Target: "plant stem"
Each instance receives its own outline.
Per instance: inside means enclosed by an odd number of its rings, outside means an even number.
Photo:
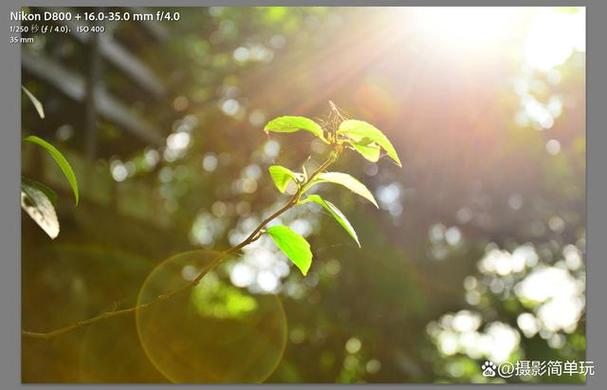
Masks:
[[[69,325],[46,332],[35,332],[23,330],[22,335],[26,337],[42,339],[47,339],[64,334],[99,321],[134,312],[138,310],[143,309],[170,298],[187,289],[196,286],[207,273],[215,268],[229,255],[238,251],[261,237],[261,231],[266,225],[285,212],[297,204],[307,185],[319,174],[326,169],[337,160],[339,153],[334,151],[326,161],[322,164],[309,176],[305,182],[300,185],[296,193],[284,205],[262,221],[243,241],[236,245],[227,249],[219,254],[206,269],[202,270],[198,275],[189,282],[180,287],[165,294],[160,295],[148,302],[123,309],[104,312],[96,316],[83,320],[75,322]]]

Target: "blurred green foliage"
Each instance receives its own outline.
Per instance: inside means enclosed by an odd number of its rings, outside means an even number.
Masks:
[[[98,121],[98,154],[93,162],[84,161],[83,111],[74,109],[74,103],[24,69],[23,83],[44,105],[47,117],[42,121],[24,105],[23,130],[46,138],[66,153],[80,181],[80,206],[74,210],[67,196],[59,196],[58,212],[63,231],[52,243],[27,217],[22,220],[22,327],[29,330],[48,330],[94,315],[109,308],[134,305],[141,286],[154,267],[171,255],[194,247],[227,249],[285,200],[277,194],[266,168],[274,164],[292,167],[295,161],[319,162],[327,151],[322,142],[309,144],[309,134],[265,135],[262,128],[269,118],[289,114],[325,119],[329,100],[335,101],[349,116],[371,122],[386,133],[401,157],[403,169],[381,160],[378,169],[351,151],[335,169],[348,171],[369,186],[384,213],[346,191],[332,191],[330,199],[340,206],[361,238],[361,249],[313,204],[288,213],[280,221],[309,239],[316,260],[305,278],[288,266],[287,260],[264,239],[216,271],[221,284],[255,294],[277,292],[289,323],[286,350],[268,382],[485,382],[479,364],[506,352],[506,360],[585,360],[584,286],[585,172],[585,52],[575,50],[561,63],[545,71],[527,66],[522,49],[531,30],[526,24],[474,55],[427,40],[413,11],[367,8],[213,8],[181,9],[182,21],[168,24],[169,40],[154,43],[135,22],[114,25],[113,37],[160,76],[170,93],[158,100],[141,90],[110,64],[105,64],[101,84],[134,112],[165,130],[166,145],[148,145],[101,116]],[[22,339],[22,377],[24,382],[165,382],[140,349],[132,317],[111,324],[99,325],[50,340]],[[574,287],[566,298],[576,303],[572,326],[564,326],[565,316],[550,324],[550,301],[564,296],[541,296],[531,303],[534,289],[516,287],[541,270],[544,276],[530,280],[546,291],[555,291],[550,274]],[[43,53],[72,70],[86,65],[86,48],[67,37],[51,37],[23,49],[34,54]],[[23,171],[27,176],[52,179],[51,162],[39,153],[23,151]],[[460,340],[492,340],[493,334],[514,342],[492,344],[488,350]],[[580,377],[511,378],[515,381],[583,381]],[[114,340],[124,340],[124,353],[102,349]],[[131,370],[115,371],[124,358],[132,361]],[[218,302],[235,302],[226,289]],[[487,267],[497,258],[503,266]]]

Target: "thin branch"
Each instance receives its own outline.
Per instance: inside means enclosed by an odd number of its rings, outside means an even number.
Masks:
[[[327,168],[337,160],[338,156],[338,152],[332,152],[329,158],[312,173],[305,182],[300,185],[296,193],[284,205],[262,221],[242,242],[220,253],[213,261],[210,266],[205,269],[189,282],[180,287],[165,294],[160,295],[146,303],[123,309],[104,312],[96,316],[83,320],[75,322],[69,325],[46,332],[36,332],[23,330],[21,334],[25,337],[43,339],[47,339],[67,333],[100,321],[112,318],[121,315],[135,312],[171,298],[183,291],[189,288],[196,286],[207,273],[216,267],[229,255],[238,251],[261,237],[261,231],[266,225],[285,212],[297,204],[306,187],[316,176]]]

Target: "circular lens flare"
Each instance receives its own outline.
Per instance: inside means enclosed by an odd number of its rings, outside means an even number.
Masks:
[[[149,359],[159,371],[171,381],[177,383],[256,383],[264,381],[275,369],[281,358],[286,345],[286,321],[282,304],[276,295],[254,295],[223,281],[211,270],[197,286],[185,289],[169,298],[137,310],[136,321],[140,342]],[[177,255],[159,264],[150,274],[142,286],[138,299],[138,305],[142,305],[185,285],[200,273],[206,271],[219,254],[212,251],[198,250]]]

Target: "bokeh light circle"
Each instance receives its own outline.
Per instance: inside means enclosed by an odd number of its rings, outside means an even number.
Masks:
[[[274,295],[255,295],[221,280],[212,269],[198,285],[184,289],[171,297],[136,310],[137,332],[143,349],[154,366],[171,381],[177,383],[261,383],[274,371],[282,356],[286,345],[286,318],[280,299]],[[142,286],[138,298],[138,305],[146,304],[185,285],[201,272],[206,271],[220,254],[213,251],[197,250],[178,254],[159,264],[150,274]]]

